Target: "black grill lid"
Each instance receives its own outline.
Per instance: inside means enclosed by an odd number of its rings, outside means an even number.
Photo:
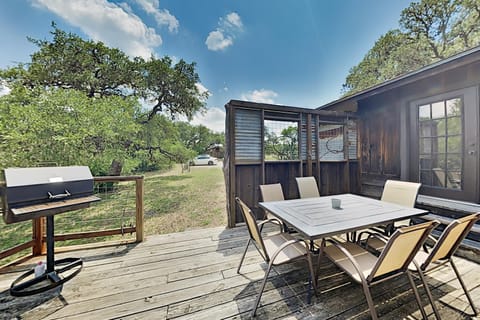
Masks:
[[[8,223],[27,220],[43,216],[56,214],[64,212],[88,207],[91,202],[101,200],[97,197],[93,196],[93,177],[88,167],[84,166],[70,166],[66,167],[46,167],[24,168],[9,168],[4,170],[6,187],[3,195],[4,209],[4,220]]]
[[[64,182],[64,183],[81,180],[93,180],[92,174],[87,166],[69,166],[67,167],[45,167],[23,168],[8,168],[4,170],[5,176],[5,180],[7,188],[14,187],[46,184],[59,183]]]

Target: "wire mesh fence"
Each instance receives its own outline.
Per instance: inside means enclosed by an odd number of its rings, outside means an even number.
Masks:
[[[137,186],[135,178],[128,181],[115,181],[115,177],[109,180],[95,182],[94,192],[96,196],[100,197],[101,201],[92,204],[89,208],[67,212],[55,216],[55,246],[60,247],[106,241],[125,240],[132,241],[136,239],[137,223],[137,218],[136,214],[138,202]],[[0,265],[4,265],[14,260],[32,253],[33,243],[27,245],[35,238],[32,221],[25,221],[11,224],[7,224],[2,220],[0,224]],[[45,218],[40,218],[43,225],[42,239],[45,239]],[[19,246],[26,247],[20,250],[16,250]]]

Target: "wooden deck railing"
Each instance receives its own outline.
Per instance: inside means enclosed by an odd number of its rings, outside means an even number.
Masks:
[[[64,234],[55,234],[54,241],[62,241],[78,239],[92,238],[135,233],[135,239],[131,242],[142,242],[144,239],[144,201],[143,197],[144,193],[144,180],[143,176],[100,176],[94,178],[94,183],[123,182],[130,181],[135,182],[135,224],[131,226],[123,226],[119,228],[84,232],[79,232]],[[36,219],[32,220],[32,240],[28,241],[0,251],[0,268],[5,266],[2,260],[30,248],[32,249],[32,253],[14,260],[16,261],[22,260],[34,256],[46,254],[45,217]],[[68,247],[62,247],[62,249],[68,249]]]

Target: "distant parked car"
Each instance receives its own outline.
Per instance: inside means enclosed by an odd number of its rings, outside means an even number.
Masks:
[[[199,155],[190,161],[190,165],[195,165],[193,166],[202,165],[216,165],[217,163],[217,159],[208,155]]]

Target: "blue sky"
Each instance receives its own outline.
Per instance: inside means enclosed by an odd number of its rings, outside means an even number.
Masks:
[[[28,62],[36,47],[27,41],[27,36],[39,39],[50,39],[51,21],[56,22],[61,29],[75,33],[87,39],[99,40],[112,47],[118,47],[131,56],[164,56],[196,62],[202,88],[209,91],[211,95],[207,102],[208,112],[195,118],[193,124],[203,124],[216,131],[224,131],[224,106],[230,99],[236,99],[315,108],[339,98],[341,89],[350,68],[359,63],[378,38],[389,30],[397,28],[401,11],[410,4],[410,0],[205,0],[125,0],[121,1],[105,0],[1,0],[0,5],[0,38],[2,42],[0,53],[0,69],[21,62]]]

